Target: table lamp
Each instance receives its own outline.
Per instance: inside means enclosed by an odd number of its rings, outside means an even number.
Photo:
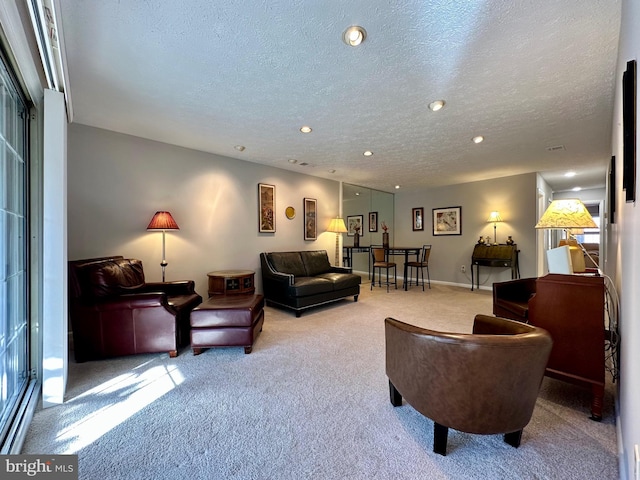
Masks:
[[[489,219],[488,217],[487,222],[495,224],[494,225],[494,245],[498,245],[497,238],[497,222],[501,222],[503,221],[498,211],[492,211],[490,214]]]
[[[584,254],[591,258],[591,257],[583,246],[574,236],[576,229],[593,228],[597,228],[597,225],[588,211],[585,205],[578,199],[562,199],[552,201],[536,225],[536,229],[563,229],[567,234],[568,239],[560,242],[560,245],[568,244],[570,248],[571,258],[574,272],[585,272]]]
[[[337,217],[335,217],[337,218],[332,219],[326,231],[336,234],[335,253],[335,265],[339,267],[339,237],[341,233],[346,233],[347,229],[343,218]]]
[[[165,234],[166,230],[179,230],[179,228],[169,211],[159,211],[155,213],[146,230],[162,230],[162,259],[161,263],[162,273],[162,282],[165,282],[165,269],[168,264],[165,258]]]

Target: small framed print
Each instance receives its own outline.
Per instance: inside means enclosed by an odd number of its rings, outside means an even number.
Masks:
[[[258,192],[259,208],[259,233],[275,233],[276,229],[275,216],[275,186],[266,184],[259,183],[258,186],[259,194]]]
[[[378,230],[378,212],[369,212],[369,226],[368,228],[369,232],[377,232]]]
[[[310,198],[304,198],[304,240],[317,240],[317,200]]]
[[[433,209],[433,236],[448,235],[461,235],[461,207],[436,208]]]
[[[424,230],[424,210],[423,206],[418,208],[412,208],[412,215],[413,231],[420,231]]]
[[[355,216],[347,216],[347,236],[354,236],[357,231],[361,236],[362,234],[363,215],[359,215]]]

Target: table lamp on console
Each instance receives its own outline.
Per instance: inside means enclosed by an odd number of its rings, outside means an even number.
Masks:
[[[574,273],[580,273],[585,272],[585,266],[584,255],[590,256],[584,247],[575,237],[576,233],[585,228],[597,228],[597,225],[588,211],[585,205],[578,199],[559,199],[561,200],[553,200],[536,225],[535,229],[563,229],[567,234],[567,238],[560,241],[560,246],[564,245],[568,245],[570,250],[571,261]]]

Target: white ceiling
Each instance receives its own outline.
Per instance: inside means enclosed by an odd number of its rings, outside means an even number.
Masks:
[[[162,0],[59,0],[58,16],[67,65],[74,122],[262,164],[387,191],[401,184],[402,191],[541,171],[554,189],[603,186],[609,160],[616,60],[621,7],[619,0],[384,0],[184,0],[179,2]],[[362,25],[368,33],[365,43],[356,48],[345,45],[340,37],[349,25]],[[446,100],[445,108],[434,114],[426,106],[437,98]],[[561,174],[574,168],[579,174],[568,182]],[[310,135],[298,132],[302,124],[314,128]],[[477,146],[470,139],[481,134],[486,140]],[[375,152],[371,158],[362,156],[365,149]],[[247,147],[240,153],[235,144]]]

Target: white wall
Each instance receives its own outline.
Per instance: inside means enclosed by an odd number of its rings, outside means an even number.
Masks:
[[[640,210],[636,203],[624,203],[622,184],[622,165],[623,153],[622,130],[622,75],[626,67],[626,62],[633,59],[640,60],[640,3],[635,0],[622,0],[622,15],[618,62],[616,76],[616,97],[614,109],[612,140],[613,153],[616,157],[616,190],[617,196],[616,223],[608,230],[609,260],[606,273],[613,277],[621,297],[620,326],[621,346],[619,394],[619,423],[622,440],[621,479],[634,478],[634,446],[640,444],[640,361],[640,324],[638,313],[640,309],[640,247],[638,243],[640,236]],[[635,197],[640,199],[640,187]],[[636,172],[636,183],[638,186],[638,176]]]
[[[157,210],[169,210],[180,227],[180,231],[167,231],[166,238],[166,280],[192,279],[196,281],[196,289],[203,297],[207,296],[207,271],[236,268],[256,270],[256,287],[261,291],[259,252],[266,251],[304,250],[326,249],[333,263],[336,235],[324,232],[331,218],[339,213],[339,183],[292,172],[173,146],[73,123],[69,128],[68,149],[68,244],[70,260],[109,255],[119,255],[142,259],[147,281],[159,281],[161,277],[162,241],[160,232],[147,232],[146,227]],[[276,234],[258,233],[258,182],[276,185]],[[303,201],[305,197],[317,199],[318,215],[318,236],[316,241],[303,241]],[[283,211],[290,205],[297,209],[295,219],[288,220]]]
[[[430,189],[417,193],[395,193],[395,245],[419,246],[432,243],[430,262],[430,273],[432,280],[461,284],[471,285],[470,263],[473,249],[480,235],[494,237],[493,223],[487,223],[490,212],[495,210],[499,211],[504,221],[497,224],[497,243],[504,243],[510,234],[519,247],[520,272],[522,277],[536,277],[536,235],[534,227],[537,221],[536,210],[536,173],[515,176]],[[432,236],[432,208],[462,206],[462,236]],[[511,279],[510,269],[480,267],[480,287],[491,288],[492,283]],[[412,208],[424,207],[424,231],[412,231]],[[466,265],[466,273],[461,272],[461,265]]]

